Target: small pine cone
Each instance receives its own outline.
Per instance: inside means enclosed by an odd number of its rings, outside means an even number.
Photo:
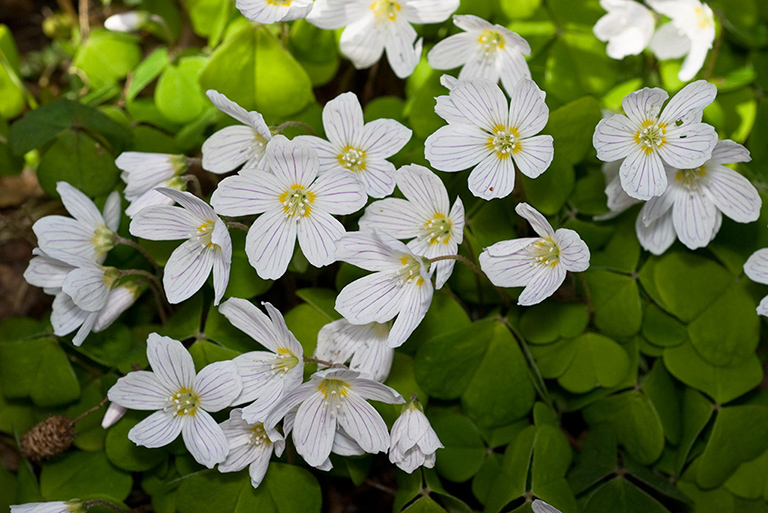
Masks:
[[[21,437],[20,443],[23,456],[32,461],[39,462],[60,454],[70,447],[76,435],[73,421],[65,416],[58,415],[49,417],[37,424]]]

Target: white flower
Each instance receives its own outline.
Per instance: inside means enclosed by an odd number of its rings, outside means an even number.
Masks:
[[[457,254],[459,244],[463,241],[464,217],[464,206],[458,197],[451,209],[449,198],[444,184],[435,174],[425,167],[414,164],[397,169],[395,179],[398,187],[406,199],[390,198],[375,202],[368,206],[359,223],[362,230],[369,231],[375,230],[385,232],[398,239],[413,239],[407,245],[413,253],[429,258]],[[450,276],[454,266],[455,260],[443,260],[435,263],[436,275],[436,289],[441,288]]]
[[[141,29],[150,19],[150,13],[145,11],[129,11],[112,15],[104,21],[104,28],[105,28],[111,31],[124,32],[132,32]]]
[[[606,49],[607,55],[614,59],[622,59],[629,55],[638,55],[648,46],[654,33],[655,23],[655,18],[652,12],[639,2],[632,0],[600,0],[600,6],[609,12],[599,19],[593,29],[594,35],[601,41],[608,43]]]
[[[212,270],[215,295],[214,305],[218,305],[227,287],[231,263],[232,248],[230,236],[225,223],[215,214],[213,209],[203,201],[190,193],[171,189],[157,188],[158,191],[179,203],[181,207],[165,205],[150,206],[138,212],[131,222],[129,230],[132,235],[151,240],[168,240],[187,239],[170,256],[165,266],[163,277],[163,284],[169,302],[173,304],[186,300],[201,288]]]
[[[352,282],[343,288],[336,299],[335,309],[352,324],[386,323],[397,316],[389,334],[388,343],[389,347],[397,347],[403,344],[425,316],[431,302],[433,291],[430,272],[423,258],[413,254],[405,245],[385,233],[371,232],[347,233],[337,244],[337,259],[370,271],[378,271]]]
[[[439,99],[435,111],[450,123],[429,136],[425,143],[425,156],[434,168],[444,171],[460,171],[474,166],[469,178],[469,190],[476,196],[487,200],[508,196],[514,188],[515,167],[528,177],[535,178],[545,171],[553,159],[553,138],[549,135],[535,135],[543,129],[548,120],[548,109],[544,101],[544,94],[532,80],[521,79],[510,93],[511,99],[509,106],[504,94],[498,86],[486,79],[478,78],[457,82],[450,91],[447,99]]]
[[[76,256],[63,254],[67,262],[52,258],[38,248],[33,251],[34,255],[24,273],[25,280],[30,284],[43,288],[46,293],[55,296],[51,321],[56,336],[64,336],[79,328],[73,340],[74,345],[79,346],[91,331],[101,332],[114,322],[120,314],[132,305],[144,289],[132,281],[117,282],[118,274],[116,269],[103,267]],[[72,296],[64,291],[65,283],[67,290],[75,296],[82,307],[77,305]]]
[[[350,59],[355,67],[359,69],[370,67],[379,60],[385,50],[391,68],[399,78],[405,78],[412,73],[421,55],[422,44],[421,40],[417,41],[417,33],[411,24],[439,23],[444,21],[459,7],[459,0],[316,0],[313,10],[306,18],[309,22],[323,29],[334,29],[345,27],[340,39],[340,51]]]
[[[225,316],[232,324],[269,350],[248,352],[238,356],[234,360],[241,379],[243,388],[234,404],[256,401],[243,410],[243,418],[250,423],[262,422],[268,411],[288,393],[300,385],[302,381],[304,366],[302,346],[288,329],[280,312],[269,303],[263,303],[270,317],[268,317],[249,301],[237,298],[231,298],[219,306],[219,312]]]
[[[101,423],[101,428],[106,429],[110,427],[116,423],[124,416],[128,409],[120,405],[112,402],[108,406]]]
[[[367,198],[362,186],[351,172],[344,169],[335,169],[318,177],[319,165],[317,154],[306,142],[290,141],[283,136],[276,136],[267,148],[265,165],[271,172],[244,170],[238,175],[227,178],[220,183],[211,200],[218,213],[231,216],[261,214],[248,231],[245,249],[251,264],[262,279],[277,279],[285,273],[293,253],[296,240],[308,261],[317,268],[334,262],[335,243],[345,232],[343,225],[331,215],[351,214],[363,207]]]
[[[19,505],[10,505],[10,513],[86,513],[87,509],[86,504],[77,499],[66,501],[57,501],[30,503]]]
[[[121,378],[108,392],[109,400],[129,409],[144,410],[158,410],[132,428],[128,434],[129,439],[138,445],[153,448],[169,445],[181,433],[186,447],[197,462],[210,468],[224,460],[228,451],[227,441],[222,430],[210,414],[231,405],[240,392],[241,385],[235,364],[230,361],[215,362],[205,367],[196,375],[194,364],[190,354],[179,341],[153,333],[147,339],[147,355],[152,371],[134,371]]]
[[[663,194],[648,201],[641,210],[636,224],[638,237],[643,247],[657,255],[661,254],[674,242],[675,236],[690,249],[705,247],[715,236],[719,230],[721,222],[721,213],[737,222],[748,223],[758,219],[762,202],[757,190],[745,177],[723,164],[750,161],[749,151],[743,146],[730,140],[722,140],[717,142],[711,158],[700,166],[693,169],[668,169],[669,185]]]
[[[433,69],[444,70],[462,66],[458,78],[462,80],[477,77],[485,78],[495,83],[500,79],[505,90],[511,93],[520,78],[530,78],[531,74],[524,56],[529,56],[531,51],[529,44],[522,37],[500,25],[494,25],[474,15],[453,15],[453,23],[466,32],[450,36],[439,42],[427,54],[428,63]]]
[[[593,143],[599,159],[608,162],[624,159],[621,165],[619,174],[623,188],[632,197],[643,200],[662,194],[668,185],[664,163],[679,169],[696,168],[708,160],[717,141],[717,135],[713,127],[701,122],[702,110],[714,100],[718,89],[705,81],[697,81],[686,86],[671,99],[662,112],[662,104],[669,97],[666,92],[657,88],[645,88],[627,95],[621,102],[626,115],[616,114],[599,122],[593,136]]]
[[[358,371],[364,376],[379,382],[384,382],[388,376],[393,362],[394,354],[394,349],[388,346],[387,341],[389,337],[390,323],[381,324],[375,322],[362,325],[351,324],[345,319],[339,319],[323,326],[318,333],[315,358],[335,363],[343,363],[350,362],[349,366],[351,370]]]
[[[376,400],[391,404],[404,402],[402,396],[391,388],[372,380],[361,377],[355,370],[329,369],[314,373],[309,381],[298,387],[270,412],[263,425],[271,439],[276,424],[290,411],[297,407],[292,434],[297,451],[309,465],[317,467],[326,463],[334,444],[337,426],[341,427],[363,450],[369,453],[385,452],[388,448],[390,440],[386,425],[380,415],[366,400]]]
[[[364,186],[367,194],[380,199],[393,193],[395,184],[394,179],[395,167],[387,159],[401,150],[410,139],[412,131],[393,119],[378,119],[364,124],[363,111],[357,98],[354,93],[348,92],[340,95],[326,104],[323,110],[323,124],[328,141],[315,136],[300,136],[297,140],[303,140],[310,144],[318,153],[321,174],[334,169],[342,168],[353,172],[355,176]]]
[[[313,4],[312,0],[237,0],[236,5],[237,9],[249,20],[264,24],[269,24],[281,21],[289,21],[304,18],[312,9]]]
[[[248,465],[252,485],[255,489],[260,485],[266,473],[273,451],[277,457],[281,456],[285,447],[285,440],[281,437],[277,437],[273,441],[268,435],[262,423],[249,423],[242,419],[242,409],[237,408],[231,411],[229,419],[220,424],[221,429],[226,437],[229,451],[227,457],[218,467],[219,472],[233,472],[241,470]]]
[[[435,452],[439,449],[444,447],[423,412],[422,406],[414,397],[404,406],[400,415],[393,425],[391,431],[391,446],[389,450],[389,460],[402,470],[410,474],[417,468],[421,466],[428,468],[433,468],[435,464]]]
[[[745,274],[753,281],[763,284],[768,284],[768,248],[764,248],[757,251],[751,255],[743,266]],[[757,310],[758,315],[768,316],[768,295],[761,300]]]
[[[552,506],[541,500],[537,499],[532,502],[532,509],[534,513],[562,513]]]
[[[74,218],[55,215],[47,216],[40,219],[32,226],[37,237],[39,247],[50,256],[65,261],[70,254],[98,263],[103,262],[109,250],[114,247],[116,234],[119,225],[121,208],[119,195],[116,191],[110,194],[105,203],[103,215],[86,195],[66,182],[58,182],[56,188],[66,209]]]
[[[688,81],[694,78],[703,65],[709,50],[712,46],[715,36],[715,24],[712,9],[698,0],[647,0],[648,4],[656,11],[670,18],[671,21],[661,26],[654,35],[649,47],[660,60],[673,59],[686,56],[677,77],[682,81]]]
[[[554,293],[564,281],[567,271],[578,272],[586,270],[589,265],[590,252],[587,246],[575,231],[563,228],[554,231],[545,217],[526,203],[519,203],[515,210],[522,217],[529,221],[534,230],[540,237],[536,238],[521,238],[499,242],[485,249],[479,257],[481,269],[486,273],[493,284],[502,287],[525,287],[518,299],[518,305],[530,306],[539,303]]]
[[[202,167],[210,172],[221,174],[229,172],[244,164],[243,169],[259,167],[264,157],[267,146],[272,137],[271,133],[261,114],[254,111],[249,112],[230,100],[224,95],[214,90],[208,90],[207,95],[217,108],[247,126],[240,125],[228,126],[216,132],[202,144]]]
[[[119,155],[115,162],[116,166],[122,170],[121,179],[127,184],[123,194],[130,204],[125,213],[132,218],[138,211],[150,205],[165,204],[169,205],[174,203],[172,199],[154,190],[157,186],[182,190],[186,190],[186,183],[180,176],[188,167],[188,159],[183,155],[137,152],[124,152]]]

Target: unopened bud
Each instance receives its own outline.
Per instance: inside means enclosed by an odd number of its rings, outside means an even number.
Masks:
[[[105,28],[112,31],[123,32],[131,32],[141,29],[147,22],[150,18],[150,13],[143,11],[129,11],[122,13],[113,15],[107,18],[104,23]]]
[[[126,408],[116,403],[112,402],[108,407],[101,423],[102,428],[106,429],[113,425],[117,422],[123,417],[127,410]]]

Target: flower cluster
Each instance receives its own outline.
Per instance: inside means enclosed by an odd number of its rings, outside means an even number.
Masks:
[[[593,30],[596,37],[602,41],[607,42],[607,54],[613,59],[622,59],[629,55],[637,55],[649,46],[658,59],[665,60],[685,57],[678,75],[680,81],[691,81],[702,67],[715,38],[715,24],[712,8],[698,0],[645,0],[652,11],[636,0],[600,0],[600,4],[608,13],[598,20]],[[655,30],[656,18],[653,11],[670,19]]]

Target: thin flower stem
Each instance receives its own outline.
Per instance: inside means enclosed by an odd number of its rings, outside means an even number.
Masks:
[[[506,316],[503,320],[504,325],[508,328],[513,335],[525,356],[528,363],[529,370],[532,375],[532,383],[537,392],[547,405],[552,407],[553,403],[549,395],[546,385],[533,356],[523,336],[512,323],[511,324]]]
[[[349,370],[349,367],[344,364],[340,363],[335,363],[324,360],[318,359],[317,358],[304,356],[304,362],[316,363],[331,368],[341,368]]]
[[[316,133],[312,127],[305,123],[297,121],[287,121],[277,126],[276,130],[280,133],[285,129],[289,127],[299,127],[304,129],[311,135],[316,135]]]
[[[225,225],[229,228],[234,228],[242,230],[248,233],[249,229],[250,228],[246,225],[242,223],[234,221],[227,221]]]
[[[121,244],[126,245],[131,247],[140,253],[152,266],[156,272],[160,272],[161,268],[147,251],[147,250],[134,241],[117,235],[115,238],[115,244]]]
[[[193,174],[185,174],[180,177],[188,183],[191,184],[192,191],[196,196],[201,197],[202,195],[202,187],[197,177]]]
[[[131,269],[129,270],[120,270],[119,272],[121,277],[128,276],[140,276],[146,278],[155,298],[158,311],[162,323],[165,324],[167,320],[167,314],[165,308],[168,303],[164,293],[162,285],[159,279],[154,275],[146,271],[138,269]]]
[[[103,506],[115,511],[122,513],[131,513],[133,510],[122,509],[107,501],[101,500],[89,500],[84,502],[85,507],[88,508],[98,505]]]
[[[485,276],[485,274],[471,261],[467,258],[463,256],[459,255],[445,255],[432,258],[427,261],[431,264],[439,261],[448,260],[455,260],[461,262],[469,267],[473,272],[479,276]]]
[[[101,408],[108,402],[108,397],[105,396],[101,402],[95,406],[83,412],[73,419],[72,422],[75,423]]]
[[[88,38],[90,28],[89,23],[89,0],[79,0],[79,25],[81,36],[81,42]]]

